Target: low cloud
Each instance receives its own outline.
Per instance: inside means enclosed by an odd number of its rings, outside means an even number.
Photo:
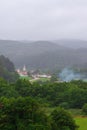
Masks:
[[[9,1],[4,0],[0,0],[0,38],[9,39],[18,39],[23,40],[21,39],[32,40],[39,40],[37,39],[44,40],[53,40],[63,38],[72,38],[83,39],[87,40],[87,17],[87,1],[85,0],[45,0],[47,1],[41,0],[7,0]]]

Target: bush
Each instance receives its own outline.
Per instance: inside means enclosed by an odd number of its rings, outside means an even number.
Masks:
[[[69,113],[65,110],[64,109],[59,107],[59,108],[53,111],[51,115],[52,121],[52,130],[76,130],[77,128],[77,124],[76,126],[75,122],[70,114],[71,113]]]
[[[87,103],[85,104],[84,104],[82,108],[82,112],[86,115],[87,115]]]
[[[62,102],[64,103],[59,104],[59,106],[65,109],[69,109],[69,104],[66,102]]]

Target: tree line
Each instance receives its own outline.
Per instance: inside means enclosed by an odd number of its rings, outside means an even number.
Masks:
[[[73,102],[74,100],[72,95],[76,87],[79,91],[79,95],[78,96],[75,92],[74,95],[75,97],[76,95],[78,100],[79,96],[84,89],[85,92],[87,88],[83,82],[81,87],[79,82],[75,83],[74,81],[70,83],[62,83],[44,82],[46,83],[41,82],[37,82],[31,83],[27,80],[23,79],[19,79],[14,83],[10,83],[5,80],[1,78],[0,79],[0,129],[3,130],[76,130],[78,127],[75,122],[70,113],[66,110],[63,108],[74,107],[78,108],[82,106],[80,105],[76,105],[74,104],[78,101]],[[53,110],[50,114],[47,114],[42,107],[46,105],[48,105],[51,107],[57,106],[57,108]],[[68,95],[72,97],[69,99]],[[87,101],[83,100],[85,104],[85,102]],[[70,99],[71,100],[71,104],[70,101]],[[86,99],[86,94],[85,97]],[[83,101],[82,104],[83,106]]]

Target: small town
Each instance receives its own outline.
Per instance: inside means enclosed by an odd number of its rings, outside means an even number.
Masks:
[[[28,79],[29,77],[29,81],[33,81],[42,80],[50,80],[52,76],[48,74],[42,73],[38,72],[40,71],[34,70],[28,71],[25,65],[24,66],[22,69],[17,69],[16,71],[20,77],[21,78],[27,78]]]

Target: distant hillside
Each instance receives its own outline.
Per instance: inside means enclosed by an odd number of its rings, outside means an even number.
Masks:
[[[55,40],[57,41],[52,41],[60,45],[70,48],[76,49],[83,48],[87,48],[87,41],[83,40]]]
[[[74,45],[80,43],[79,46],[82,42],[82,41],[80,42],[76,40],[76,41],[74,40],[68,41],[68,44],[65,40],[65,44],[64,44],[64,40],[63,43],[63,44],[59,44],[63,41],[59,42],[57,40],[57,43],[48,41],[38,41],[34,42],[16,41],[0,40],[0,54],[3,54],[8,57],[12,60],[16,67],[23,67],[24,63],[30,70],[32,68],[47,69],[51,70],[56,68],[57,69],[61,69],[65,67],[72,67],[87,68],[87,51],[86,46],[84,50],[84,47],[79,49],[76,48],[74,49],[67,47],[69,46],[65,47],[63,46],[67,44],[67,45],[69,44]]]
[[[15,82],[13,81],[17,80],[18,76],[15,71],[14,64],[7,58],[2,55],[0,57],[0,77],[3,78],[8,81]]]

